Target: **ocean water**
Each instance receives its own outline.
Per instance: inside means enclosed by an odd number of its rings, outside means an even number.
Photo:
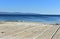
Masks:
[[[53,23],[60,23],[60,15],[0,15],[0,21],[25,21],[36,22],[40,22]]]

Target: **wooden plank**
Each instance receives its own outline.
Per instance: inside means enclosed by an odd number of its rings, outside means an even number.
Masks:
[[[52,39],[60,39],[60,27],[58,31],[57,31]]]
[[[56,31],[59,27],[60,26],[54,26],[48,30],[41,35],[36,38],[37,39],[51,39],[51,38]]]

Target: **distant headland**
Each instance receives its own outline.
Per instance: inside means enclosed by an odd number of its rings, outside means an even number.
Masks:
[[[51,16],[60,16],[60,15],[52,14],[44,14],[32,13],[28,13],[16,12],[0,12],[0,15],[33,15],[44,16],[42,15]]]

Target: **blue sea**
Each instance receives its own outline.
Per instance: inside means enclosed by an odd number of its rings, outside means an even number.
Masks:
[[[19,21],[17,20],[24,21],[35,22],[39,22],[52,23],[60,23],[60,15],[0,15],[0,21]]]

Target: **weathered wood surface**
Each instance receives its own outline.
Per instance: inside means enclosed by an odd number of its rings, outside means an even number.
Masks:
[[[59,26],[48,25],[48,24],[41,24],[41,23],[28,23],[28,22],[6,22],[6,23],[0,24],[0,39],[51,39],[51,38],[59,27]],[[55,39],[56,38],[57,39],[58,37],[56,37],[57,35],[60,35],[57,33],[56,36],[55,35],[53,39]],[[58,32],[60,32],[60,28]],[[59,37],[60,38],[60,37]]]

